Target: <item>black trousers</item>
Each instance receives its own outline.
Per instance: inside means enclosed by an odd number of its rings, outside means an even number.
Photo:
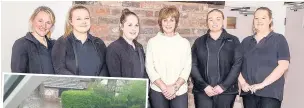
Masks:
[[[234,95],[235,94],[231,95],[229,94],[225,95],[227,94],[222,94],[215,96],[210,97],[204,92],[193,92],[194,96],[195,108],[233,108],[234,102],[235,102],[236,94]]]
[[[281,108],[281,101],[278,100],[278,99],[266,97],[257,96],[253,94],[248,94],[243,96],[242,95],[244,108]]]
[[[184,95],[177,96],[173,99],[171,100],[167,100],[164,95],[160,92],[155,91],[151,89],[150,94],[150,100],[151,108],[188,108],[188,97],[187,93],[183,94]]]

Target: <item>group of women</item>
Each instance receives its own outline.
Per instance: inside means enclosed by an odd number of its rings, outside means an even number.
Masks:
[[[266,7],[260,7],[254,12],[253,27],[254,34],[245,38],[241,44],[237,37],[230,34],[223,28],[224,14],[220,9],[212,9],[207,15],[207,27],[209,28],[206,34],[196,39],[192,47],[187,39],[182,37],[176,30],[178,26],[180,13],[176,7],[172,6],[166,6],[159,11],[158,22],[160,30],[156,35],[148,41],[146,52],[144,52],[142,45],[136,41],[140,29],[139,18],[135,13],[125,8],[121,14],[119,27],[121,36],[107,47],[101,39],[91,35],[89,31],[91,26],[91,19],[89,10],[85,6],[79,5],[75,5],[69,10],[64,35],[55,41],[50,38],[51,31],[55,23],[55,16],[50,8],[43,6],[37,8],[32,15],[29,21],[30,25],[30,31],[23,37],[15,41],[12,51],[11,66],[12,72],[25,73],[55,74],[118,77],[143,78],[150,78],[150,85],[149,98],[152,108],[188,108],[188,86],[187,82],[190,75],[194,86],[193,91],[196,108],[233,108],[234,101],[239,92],[239,83],[241,88],[241,94],[245,108],[279,108],[283,99],[284,79],[284,73],[288,68],[290,57],[288,44],[284,36],[273,31],[272,11]]]

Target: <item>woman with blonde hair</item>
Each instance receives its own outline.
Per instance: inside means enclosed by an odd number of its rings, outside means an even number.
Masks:
[[[148,41],[146,55],[146,65],[147,73],[151,82],[151,91],[149,96],[151,103],[152,108],[188,108],[188,97],[187,93],[188,89],[188,85],[187,82],[190,74],[191,68],[191,49],[189,41],[181,36],[175,31],[178,25],[179,19],[180,14],[177,8],[173,6],[169,6],[161,9],[159,13],[158,23],[160,28],[160,32],[158,32],[156,36],[152,38]]]
[[[65,34],[57,40],[52,51],[52,57],[54,68],[56,74],[73,75],[97,76],[108,76],[107,68],[106,66],[105,59],[106,47],[103,41],[100,39],[91,35],[89,32],[91,25],[91,19],[89,10],[85,6],[79,5],[75,5],[69,10],[67,19],[66,21]]]
[[[52,10],[48,7],[44,6],[39,6],[41,7],[36,8],[32,15],[31,16],[29,22],[29,32],[23,37],[15,41],[15,42],[12,49],[11,64],[11,71],[13,72],[24,73],[29,73],[50,74],[54,74],[54,70],[52,64],[51,56],[51,52],[54,42],[55,41],[50,39],[51,34],[51,30],[54,25],[55,21],[55,16]]]
[[[243,55],[244,59],[243,60],[242,70],[238,80],[241,85],[242,91],[241,95],[243,98],[243,102],[244,108],[280,108],[283,97],[284,85],[285,81],[284,74],[289,66],[290,55],[289,48],[288,44],[285,38],[282,34],[276,33],[272,30],[273,23],[272,18],[272,12],[269,8],[265,7],[259,7],[254,13],[253,25],[255,33],[251,36],[246,37],[241,43]]]

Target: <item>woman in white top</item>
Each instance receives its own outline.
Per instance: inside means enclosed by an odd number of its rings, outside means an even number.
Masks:
[[[160,10],[159,15],[158,22],[161,30],[155,37],[151,38],[148,42],[146,54],[146,67],[149,78],[151,82],[151,86],[150,99],[152,108],[188,108],[188,97],[187,92],[188,88],[187,81],[189,77],[191,70],[191,49],[190,44],[188,40],[180,36],[176,31],[179,19],[180,14],[177,8],[173,6],[168,6],[170,7],[165,7]]]

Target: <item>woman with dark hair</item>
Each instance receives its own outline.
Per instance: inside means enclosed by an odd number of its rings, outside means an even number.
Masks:
[[[65,34],[57,40],[52,51],[52,55],[53,63],[56,74],[73,75],[97,76],[108,76],[105,58],[106,51],[106,47],[103,41],[100,39],[91,35],[89,32],[91,25],[91,19],[89,11],[85,6],[79,5],[74,5],[69,11],[68,16],[66,21]]]
[[[239,82],[241,85],[242,91],[241,95],[243,99],[244,108],[280,108],[283,97],[283,93],[285,80],[284,75],[289,66],[290,55],[289,48],[288,44],[285,38],[282,34],[276,33],[272,30],[273,23],[272,18],[272,13],[270,9],[266,7],[259,7],[255,12],[253,21],[254,35],[249,36],[242,41],[241,45],[244,58],[243,63],[241,74],[239,76]]]
[[[48,7],[44,6],[39,6],[41,7],[36,8],[32,15],[31,16],[29,21],[30,25],[30,31],[23,37],[15,41],[15,42],[12,49],[11,64],[11,71],[14,72],[23,73],[50,74],[54,74],[54,70],[52,64],[51,55],[51,51],[55,40],[51,40],[50,35],[51,37],[51,30],[54,25],[55,21],[55,16],[52,10]]]
[[[109,75],[111,77],[120,77],[141,78],[147,78],[147,75],[145,71],[145,65],[144,67],[145,60],[145,56],[142,45],[136,41],[136,39],[139,33],[139,19],[137,15],[133,12],[127,9],[124,9],[120,18],[120,38],[110,44],[107,49],[106,59],[107,67],[108,65]]]
[[[237,79],[241,68],[242,62],[242,56],[238,49],[240,43],[238,38],[228,33],[223,28],[224,15],[222,11],[218,9],[212,9],[207,15],[207,25],[209,29],[206,34],[196,39],[192,47],[192,68],[191,75],[194,87],[193,86],[193,91],[196,108],[233,108],[235,98],[238,93],[238,88]]]

